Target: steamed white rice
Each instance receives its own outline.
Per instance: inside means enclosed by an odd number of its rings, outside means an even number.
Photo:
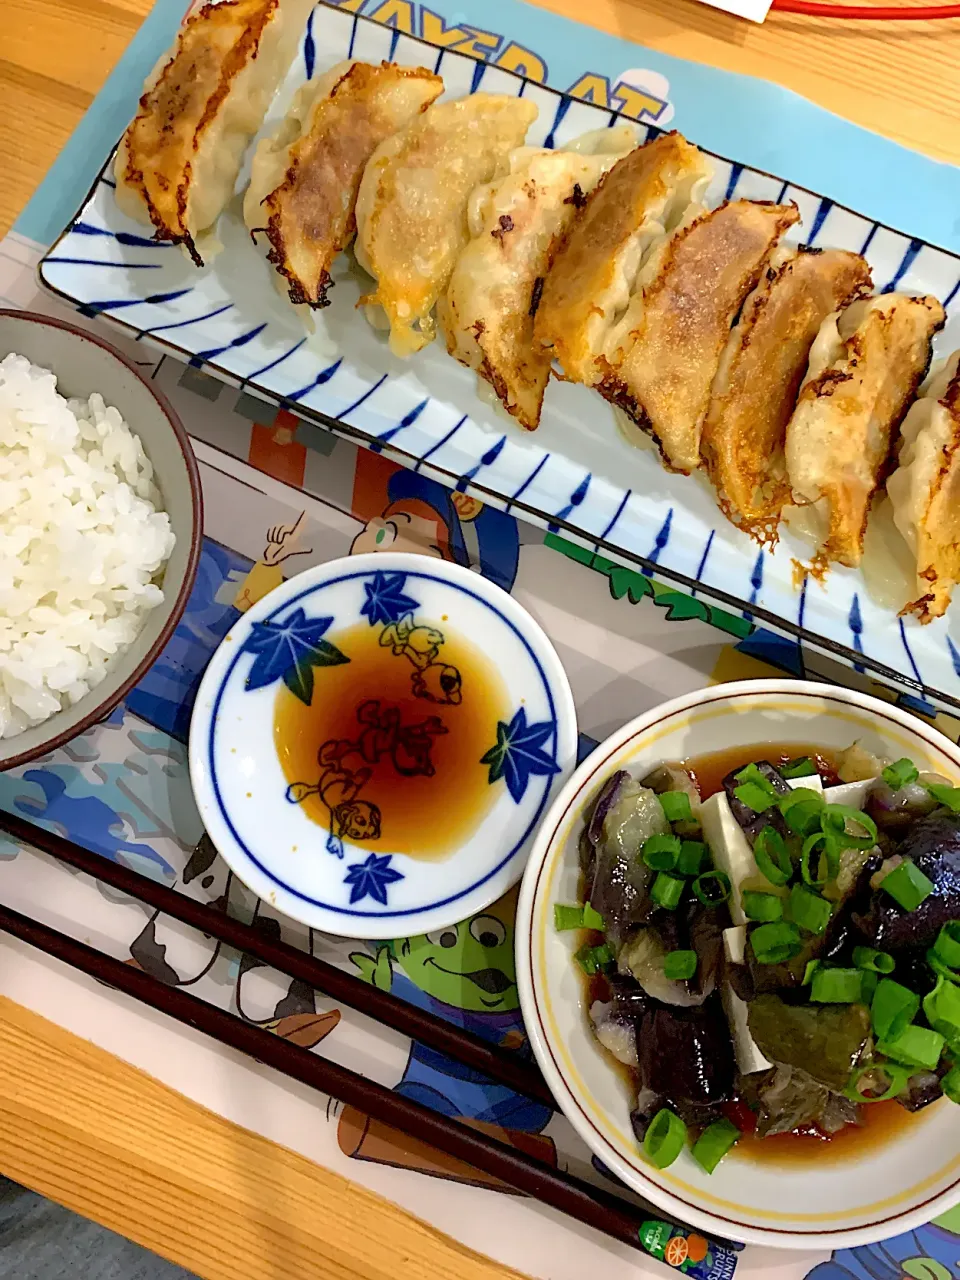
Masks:
[[[95,393],[88,401],[67,400],[57,392],[54,374],[13,353],[0,361],[0,738],[12,737],[76,702],[102,681],[111,665],[138,635],[150,610],[164,599],[158,579],[176,540],[152,479],[153,469],[139,440],[116,410]]]

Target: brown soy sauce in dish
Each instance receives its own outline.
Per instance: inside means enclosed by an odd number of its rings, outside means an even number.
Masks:
[[[918,1118],[894,1100],[862,1105],[860,1126],[848,1125],[832,1136],[826,1135],[813,1125],[803,1126],[793,1132],[760,1138],[756,1136],[756,1115],[745,1102],[735,1100],[721,1108],[743,1134],[736,1148],[738,1156],[747,1158],[758,1164],[783,1167],[799,1166],[828,1154],[831,1161],[858,1159],[893,1139],[908,1128]],[[722,780],[733,770],[755,760],[766,760],[777,767],[797,757],[809,756],[826,787],[840,783],[836,757],[818,746],[801,743],[766,743],[728,749],[686,759],[679,763],[697,784],[702,800],[722,790]],[[587,1009],[596,1001],[610,1000],[610,987],[605,974],[599,972],[592,976],[583,975]],[[639,1078],[637,1072],[619,1061],[601,1045],[609,1063],[624,1082],[633,1097],[639,1090]],[[597,946],[604,941],[602,932],[582,931],[578,944]],[[581,901],[585,895],[586,886],[581,884]]]
[[[328,832],[328,842],[360,841],[374,852],[400,853],[424,859],[443,859],[466,842],[493,804],[498,790],[489,784],[489,768],[480,759],[496,742],[498,720],[509,719],[506,688],[495,666],[473,642],[452,630],[445,618],[437,623],[372,628],[365,622],[328,637],[349,661],[317,670],[309,706],[282,685],[275,705],[274,742],[288,786],[288,799],[301,805],[309,817]]]

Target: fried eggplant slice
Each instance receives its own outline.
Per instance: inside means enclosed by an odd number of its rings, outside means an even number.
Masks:
[[[473,192],[467,214],[472,238],[458,259],[446,293],[437,310],[449,353],[489,382],[506,410],[527,430],[537,429],[552,362],[551,351],[534,341],[534,324],[543,285],[559,241],[601,178],[636,142],[636,130],[627,127],[599,131],[563,150],[518,149],[507,158],[507,172]]]
[[[197,267],[219,247],[209,233],[232,196],[246,147],[260,126],[271,100],[292,59],[314,0],[226,0],[202,5],[184,21],[173,49],[162,57],[147,80],[137,113],[121,140],[115,163],[117,202],[124,214],[155,227],[155,239],[182,245]]]
[[[820,504],[827,525],[820,552],[821,559],[855,567],[861,562],[868,510],[889,458],[893,437],[928,368],[932,337],[945,321],[944,309],[936,298],[889,293],[859,302],[827,318],[812,348],[808,375],[786,433],[786,461],[794,502]]]
[[[960,580],[960,350],[931,378],[903,421],[898,469],[887,479],[887,492],[892,504],[894,520],[916,558],[918,597],[903,610],[915,614],[925,623],[943,615],[950,603],[953,589]]]
[[[861,256],[844,250],[782,250],[782,261],[771,265],[747,302],[727,342],[714,383],[701,442],[703,462],[717,490],[719,506],[730,521],[763,543],[775,545],[782,508],[790,497],[784,454],[786,432],[808,364],[810,349],[826,317],[866,293],[872,284],[869,266]]]
[[[608,342],[604,377],[598,385],[601,394],[624,410],[636,426],[655,438],[668,469],[687,474],[700,466],[700,441],[712,385],[733,324],[749,293],[755,288],[782,236],[799,218],[797,207],[744,200],[729,202],[685,225],[652,254],[641,270],[639,291]]]
[[[614,325],[627,309],[636,286],[642,260],[655,242],[676,228],[694,205],[697,211],[713,170],[704,155],[678,133],[668,133],[629,153],[606,175],[574,222],[559,249],[544,284],[534,326],[535,338],[560,364],[567,379],[593,386],[604,373],[598,363]]]
[[[424,68],[408,68],[385,62],[377,66],[357,61],[339,64],[326,74],[302,86],[277,131],[259,143],[253,159],[251,181],[244,199],[244,219],[254,238],[265,234],[269,259],[281,278],[280,284],[293,304],[319,309],[329,304],[330,269],[336,256],[348,246],[356,232],[355,206],[363,169],[375,149],[387,138],[408,124],[443,92],[443,79]]]
[[[389,323],[391,350],[398,356],[408,356],[433,340],[437,326],[432,311],[448,283],[457,259],[468,242],[467,207],[472,190],[493,178],[505,154],[521,145],[539,111],[526,99],[478,93],[456,101],[435,104],[404,129],[380,144],[364,170],[356,206],[358,262],[376,279],[376,289],[360,301],[369,306],[380,305]]]

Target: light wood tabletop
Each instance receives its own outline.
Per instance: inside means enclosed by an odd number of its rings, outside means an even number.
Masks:
[[[512,1273],[469,1252],[373,1194],[213,1115],[124,1063],[5,999],[0,1002],[0,1171],[139,1241],[211,1280],[271,1280],[276,1277],[428,1277],[487,1280]],[[940,24],[846,22],[775,16],[759,27],[686,0],[539,0],[543,6],[661,51],[734,71],[771,78],[854,121],[938,158],[960,163],[960,21]],[[151,6],[149,0],[4,0],[0,81],[0,234],[8,229],[64,144]],[[258,1169],[258,1194],[236,1173],[240,1164]]]

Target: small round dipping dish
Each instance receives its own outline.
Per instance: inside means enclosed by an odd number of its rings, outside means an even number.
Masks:
[[[585,819],[604,784],[620,769],[640,781],[666,761],[691,761],[744,748],[743,760],[764,758],[751,750],[767,744],[835,754],[855,744],[890,762],[908,757],[921,770],[941,774],[953,788],[960,785],[960,749],[923,720],[857,691],[794,680],[756,680],[722,685],[665,703],[623,727],[589,756],[562,790],[543,821],[527,865],[519,897],[516,931],[518,985],[525,1024],[539,1065],[561,1109],[599,1160],[637,1193],[659,1206],[670,1220],[689,1223],[702,1233],[781,1248],[823,1250],[850,1248],[892,1237],[930,1222],[960,1201],[960,1107],[945,1098],[911,1115],[889,1102],[905,1120],[879,1134],[879,1140],[831,1156],[830,1143],[813,1143],[818,1151],[782,1161],[757,1154],[766,1140],[738,1144],[708,1176],[685,1148],[667,1168],[659,1169],[644,1158],[630,1122],[637,1095],[593,1034],[587,1017],[591,996],[573,958],[583,934],[556,931],[553,908],[581,900],[579,842]]]
[[[496,900],[519,879],[542,814],[575,765],[577,733],[572,695],[560,661],[540,626],[506,592],[465,568],[415,554],[376,553],[337,560],[305,571],[268,594],[232,628],[209,664],[198,693],[190,731],[190,774],[202,819],[219,852],[244,883],[278,910],[312,927],[343,936],[377,939],[431,932],[470,916]]]

